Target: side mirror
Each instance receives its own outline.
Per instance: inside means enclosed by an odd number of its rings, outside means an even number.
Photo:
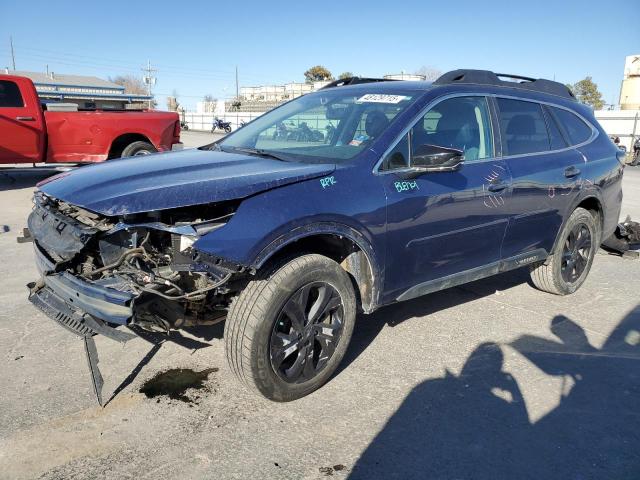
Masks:
[[[464,162],[464,156],[463,151],[457,149],[428,144],[423,144],[418,147],[412,156],[411,163],[411,167],[422,172],[433,172],[454,171],[460,168]]]

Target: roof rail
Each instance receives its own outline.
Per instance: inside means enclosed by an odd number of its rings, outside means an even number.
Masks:
[[[467,84],[488,85],[522,89],[544,93],[558,96],[573,100],[576,100],[574,95],[568,87],[561,83],[545,79],[536,79],[519,75],[495,73],[491,71],[483,70],[460,69],[445,73],[432,83],[435,85]],[[505,81],[500,79],[503,78],[509,78],[517,81]]]
[[[377,78],[370,78],[354,76],[336,80],[322,87],[321,89],[324,89],[358,84],[379,82],[396,81],[391,79]]]

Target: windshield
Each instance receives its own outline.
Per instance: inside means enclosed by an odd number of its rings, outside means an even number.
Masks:
[[[219,148],[224,151],[251,153],[284,160],[299,161],[312,163],[325,162],[339,163],[351,159],[364,150],[386,130],[395,117],[409,106],[415,98],[415,91],[397,92],[392,94],[377,93],[373,85],[367,94],[361,89],[353,89],[343,90],[338,87],[303,96],[265,114],[210,148]]]

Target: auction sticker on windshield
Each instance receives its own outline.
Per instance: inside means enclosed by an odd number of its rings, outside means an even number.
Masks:
[[[357,103],[377,103],[396,104],[406,99],[411,98],[403,95],[377,94],[365,94],[357,100]]]

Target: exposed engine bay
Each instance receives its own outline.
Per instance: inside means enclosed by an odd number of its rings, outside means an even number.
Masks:
[[[29,230],[38,249],[54,266],[54,270],[43,274],[66,272],[88,283],[131,294],[133,298],[133,314],[126,324],[151,331],[164,332],[181,327],[215,323],[223,318],[231,297],[241,288],[249,273],[243,266],[233,264],[197,251],[192,246],[199,237],[223,226],[234,214],[239,202],[233,201],[116,217],[106,217],[49,197],[39,191],[34,197],[35,207],[29,219]]]

